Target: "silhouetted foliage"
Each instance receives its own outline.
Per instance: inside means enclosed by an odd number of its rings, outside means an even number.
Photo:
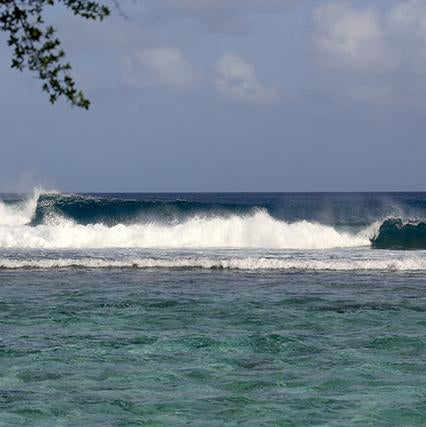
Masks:
[[[108,8],[95,1],[83,0],[0,0],[0,29],[8,33],[8,44],[12,50],[12,67],[22,71],[26,69],[36,73],[38,78],[42,81],[42,88],[48,95],[51,103],[55,103],[60,96],[64,96],[72,105],[88,109],[91,102],[85,97],[84,93],[76,88],[75,83],[70,74],[71,66],[65,59],[65,53],[61,48],[61,42],[56,36],[56,30],[51,26],[45,23],[43,16],[45,8],[58,4],[62,4],[74,14],[86,19],[97,20],[102,20],[111,13]]]

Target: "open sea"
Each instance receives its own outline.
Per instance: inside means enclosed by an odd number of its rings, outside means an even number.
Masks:
[[[96,426],[178,425],[323,426],[426,426],[426,193],[381,193],[63,194],[36,190],[30,195],[0,194],[0,426]]]

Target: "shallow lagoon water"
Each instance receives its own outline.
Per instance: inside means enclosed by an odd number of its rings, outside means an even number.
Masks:
[[[375,426],[426,425],[426,193],[336,194],[139,194],[68,195],[35,191],[32,196],[2,195],[0,199],[0,426],[79,426],[192,425]],[[379,234],[379,243],[385,250],[373,249],[371,238]],[[423,250],[395,250],[415,247]]]
[[[2,331],[0,345],[0,425],[128,426],[136,425],[424,425],[426,421],[426,281],[423,274],[404,272],[283,272],[183,269],[67,269],[48,270],[4,270],[0,272],[0,322]]]

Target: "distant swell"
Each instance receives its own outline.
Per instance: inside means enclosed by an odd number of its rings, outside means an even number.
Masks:
[[[378,249],[394,249],[401,250],[426,249],[426,223],[419,221],[404,221],[400,219],[386,219],[380,227],[377,234],[372,240],[372,247]]]

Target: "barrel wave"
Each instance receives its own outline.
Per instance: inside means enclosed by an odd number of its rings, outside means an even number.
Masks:
[[[384,221],[381,225],[376,235],[372,240],[372,244],[373,248],[380,249],[409,250],[426,249],[426,222],[420,221],[407,221],[397,218],[391,218]]]

